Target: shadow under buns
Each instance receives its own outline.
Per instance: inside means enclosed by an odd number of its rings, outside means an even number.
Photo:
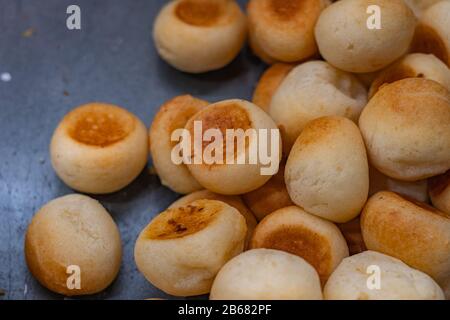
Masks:
[[[440,210],[450,215],[450,169],[444,174],[433,177],[428,180],[428,185],[429,193],[432,202],[435,207]]]
[[[130,184],[139,174],[147,163],[148,145],[147,130],[142,122],[135,116],[123,108],[104,103],[90,103],[75,108],[64,117],[54,132],[50,147],[51,158],[53,167],[60,178],[70,187],[78,191],[95,194],[103,194],[115,192]]]
[[[449,253],[450,233],[450,216],[428,205],[394,193],[385,191],[377,193],[368,200],[361,216],[361,224],[364,241],[369,250],[373,250],[396,257],[411,266],[428,274],[441,284],[450,277],[450,257]]]
[[[200,73],[219,69],[230,63],[238,54],[244,44],[247,31],[246,18],[239,6],[234,0],[174,0],[165,5],[158,15],[154,23],[153,36],[158,53],[164,60],[177,69],[185,72]]]
[[[313,266],[318,273],[323,284],[344,257],[348,256],[349,252],[345,239],[337,227],[333,223],[317,217],[306,212],[302,209],[294,206],[290,206],[276,211],[266,217],[259,223],[254,232],[251,244],[252,249],[259,248],[276,249],[300,256]]]
[[[161,106],[153,121],[149,132],[150,146],[150,151],[154,166],[162,184],[179,193],[184,194],[203,189],[200,185],[190,173],[185,164],[176,164],[172,161],[171,154],[176,142],[170,140],[173,132],[178,129],[182,129],[190,118],[210,104],[206,101],[195,98],[189,95],[182,95],[174,98],[168,101]]]
[[[366,247],[362,235],[360,222],[360,218],[358,217],[346,223],[341,223],[337,225],[344,237],[346,241],[349,248],[349,254],[352,255],[360,253],[366,250]]]

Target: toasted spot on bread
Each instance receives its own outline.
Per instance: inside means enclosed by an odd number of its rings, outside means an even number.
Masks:
[[[179,3],[176,8],[175,11],[178,18],[188,24],[196,26],[200,26],[205,27],[213,25],[217,22],[221,15],[223,10],[221,5],[219,1],[205,0],[184,0]]]
[[[270,0],[270,6],[272,10],[277,17],[281,19],[287,19],[291,18],[297,14],[301,10],[304,3],[304,0]]]

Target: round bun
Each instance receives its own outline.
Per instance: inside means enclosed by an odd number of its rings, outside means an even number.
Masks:
[[[314,27],[321,12],[330,2],[327,0],[250,0],[247,7],[251,44],[256,55],[262,55],[262,59],[267,61],[271,59],[286,62],[293,62],[303,60],[313,55],[317,52],[317,46],[314,37]]]
[[[199,190],[201,191],[194,192],[179,199],[169,206],[169,209],[171,209],[187,205],[194,201],[203,199],[210,200],[214,200],[221,201],[235,208],[242,214],[246,221],[247,227],[247,232],[246,243],[245,248],[247,248],[254,230],[257,224],[255,217],[239,196],[229,196],[217,194],[212,192],[208,190]]]
[[[367,92],[364,86],[351,74],[341,71],[322,61],[310,61],[300,65],[290,72],[274,95],[270,106],[269,113],[279,127],[282,133],[285,153],[289,151],[296,139],[308,122],[319,117],[335,115],[340,116],[347,117],[356,122],[363,108],[367,102]]]
[[[66,115],[55,130],[51,141],[50,150],[52,165],[57,174],[68,186],[77,191],[94,194],[103,194],[115,192],[130,184],[141,172],[147,163],[148,151],[148,140],[146,127],[138,118],[126,110],[113,105],[102,103],[90,103],[76,108]]]
[[[427,179],[410,182],[393,179],[383,174],[377,170],[373,166],[369,166],[369,197],[381,191],[390,191],[405,195],[414,199],[421,202],[428,202],[429,199],[427,187]]]
[[[426,273],[432,277],[440,284],[450,278],[450,256],[449,252],[450,234],[450,215],[441,212],[432,207],[420,202],[386,191],[377,193],[368,200],[361,217],[361,224],[364,241],[368,249],[387,254],[401,260],[410,266]]]
[[[362,235],[359,216],[349,222],[337,224],[337,225],[344,237],[347,243],[349,250],[349,254],[352,255],[365,251],[366,249]]]
[[[416,16],[417,17],[421,17],[423,13],[424,12],[431,6],[438,2],[443,1],[444,0],[404,0],[407,5],[409,6]]]
[[[372,84],[369,93],[369,99],[379,90],[379,88],[386,83],[390,83],[407,78],[423,78],[433,80],[439,83],[448,90],[450,90],[450,69],[440,60],[431,54],[414,53],[406,56],[391,66],[382,71],[377,77]]]
[[[210,299],[213,300],[322,300],[322,293],[319,278],[316,271],[306,261],[299,257],[282,251],[266,249],[256,249],[247,251],[229,261],[220,271],[215,279],[211,290]]]
[[[323,285],[342,259],[349,255],[348,247],[345,239],[337,226],[330,222],[310,214],[295,206],[291,206],[276,211],[269,215],[260,222],[256,228],[251,243],[251,249],[261,248],[274,249],[284,251],[298,256],[304,259],[315,268]]]
[[[445,174],[438,176],[432,178],[428,180],[429,194],[432,202],[435,207],[440,210],[450,215],[450,170],[445,173]]]
[[[244,130],[253,129],[260,133],[259,129],[267,129],[269,133],[271,129],[277,130],[275,123],[262,109],[247,101],[234,99],[223,101],[210,105],[198,113],[188,121],[185,128],[190,132],[192,151],[191,155],[195,155],[194,146],[200,144],[199,135],[195,135],[195,122],[200,123],[202,127],[202,133],[209,129],[218,129],[223,137],[223,143],[203,142],[203,155],[208,154],[208,150],[220,149],[210,160],[220,160],[222,164],[215,161],[209,165],[207,159],[202,159],[202,164],[197,164],[193,161],[187,165],[192,175],[204,188],[220,194],[235,195],[252,191],[262,186],[270,179],[271,175],[262,175],[262,169],[268,169],[269,165],[264,165],[259,156],[255,165],[248,161],[243,164],[237,162],[247,156],[251,150],[261,151],[258,140],[255,136],[249,136],[242,145],[246,148],[237,148],[239,143],[235,141],[235,148],[228,147],[229,151],[227,154],[226,137],[226,129],[240,129]],[[281,158],[281,140],[273,141],[268,137],[269,151],[274,143],[279,146],[279,162]]]
[[[98,293],[108,287],[118,274],[120,266],[122,253],[120,236],[118,228],[109,214],[99,202],[87,196],[72,194],[51,201],[41,208],[33,218],[27,230],[25,238],[25,256],[28,267],[33,276],[45,287],[54,292],[68,296],[83,295]],[[76,277],[73,284],[70,277],[76,275],[76,266],[80,276],[79,288],[77,288]]]
[[[289,73],[295,66],[294,64],[276,63],[267,69],[260,78],[253,95],[252,102],[256,105],[260,107],[266,112],[268,113],[272,98],[274,94]]]
[[[238,55],[244,44],[247,30],[246,17],[234,0],[176,0],[168,3],[159,13],[154,24],[153,36],[159,55],[167,62],[175,68],[182,71],[193,73],[200,73],[219,69],[227,65]]]
[[[437,57],[450,67],[450,1],[441,1],[426,9],[420,17],[418,26],[417,26],[411,48],[411,52],[418,52],[434,54]]]
[[[435,81],[417,78],[409,78],[385,85],[379,90],[364,109],[359,120],[359,125],[366,144],[371,164],[384,174],[392,178],[405,181],[416,181],[443,173],[450,168],[450,92]]]
[[[258,189],[246,194],[242,195],[242,197],[245,203],[254,214],[259,221],[271,213],[282,208],[294,205],[289,195],[285,184],[284,177],[285,166],[281,162],[278,173],[271,178],[268,182]]]
[[[245,220],[238,210],[220,201],[212,200],[198,200],[183,206],[169,209],[156,216],[140,234],[135,245],[135,260],[138,268],[149,282],[166,293],[176,296],[193,296],[209,293],[214,278],[219,270],[227,261],[243,251],[247,229]]]
[[[405,54],[408,50],[413,37],[416,24],[416,19],[413,13],[402,0],[342,0],[334,3],[325,9],[320,16],[315,28],[315,34],[320,53],[329,63],[338,68],[349,72],[364,73],[380,70]],[[369,6],[379,6],[381,13],[381,29],[369,29],[367,25],[370,16],[367,12]]]
[[[326,300],[443,300],[444,296],[442,290],[433,279],[424,273],[410,267],[401,261],[392,257],[373,251],[366,251],[347,258],[346,257],[330,277],[324,289],[324,296]],[[368,285],[377,285],[376,280],[371,284],[371,277],[375,278],[379,270],[380,284],[379,290]]]
[[[188,120],[203,108],[210,104],[207,101],[201,100],[188,95],[173,98],[162,105],[155,117],[151,126],[149,134],[150,142],[150,151],[155,169],[161,179],[161,183],[177,193],[185,194],[202,189],[201,185],[194,179],[185,165],[181,164],[177,165],[172,161],[171,154],[175,146],[175,142],[171,141],[171,137],[175,130],[184,128]]]
[[[291,151],[286,165],[285,176],[286,185],[290,196],[293,202],[308,212],[334,222],[342,223],[350,221],[359,214],[367,199],[369,187],[369,172],[365,146],[357,126],[351,121],[342,117],[324,117],[312,121],[308,124],[298,138]]]

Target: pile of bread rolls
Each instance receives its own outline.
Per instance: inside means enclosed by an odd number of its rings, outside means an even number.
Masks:
[[[154,168],[164,186],[184,196],[153,218],[136,239],[134,254],[137,268],[151,284],[170,295],[182,297],[209,294],[214,299],[450,299],[450,69],[450,1],[398,0],[249,0],[245,15],[235,0],[173,0],[162,8],[154,23],[154,41],[160,57],[177,69],[194,74],[223,68],[238,55],[247,38],[253,53],[270,65],[256,86],[252,102],[239,99],[211,102],[187,95],[175,97],[161,106],[152,123],[148,134],[142,122],[126,110],[109,104],[93,103],[76,108],[63,119],[55,131],[51,144],[51,159],[56,173],[71,188],[84,193],[101,194],[115,192],[132,182],[145,166],[149,151]],[[101,205],[87,196],[70,195],[49,202],[34,216],[26,235],[25,252],[30,271],[46,288],[67,295],[89,294],[103,290],[117,275],[121,254],[120,236],[117,227]],[[260,175],[262,163],[242,164],[175,164],[171,157],[175,144],[171,137],[173,131],[184,128],[192,134],[195,122],[201,122],[204,129],[279,129],[281,134],[279,171],[272,176]],[[67,265],[80,265],[85,285],[79,291],[66,288]],[[380,9],[381,28],[369,28],[367,21],[371,15],[368,5]]]

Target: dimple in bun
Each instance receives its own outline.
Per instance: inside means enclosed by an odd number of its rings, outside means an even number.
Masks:
[[[197,200],[186,205],[167,210],[156,216],[140,234],[136,242],[134,251],[135,259],[138,269],[153,285],[169,294],[177,296],[191,296],[209,293],[214,278],[222,266],[229,260],[243,251],[247,229],[244,217],[234,208],[220,201],[212,200]]]
[[[202,189],[201,185],[196,181],[184,164],[177,165],[172,161],[171,154],[177,142],[171,141],[172,133],[177,129],[183,128],[189,119],[209,104],[207,101],[201,100],[188,95],[173,98],[162,105],[155,117],[153,121],[149,132],[150,144],[150,151],[155,169],[161,180],[162,184],[179,193],[184,194],[196,191]]]
[[[42,285],[52,291],[69,296],[93,294],[101,291],[110,285],[119,272],[122,251],[119,230],[111,217],[99,202],[87,196],[72,194],[51,201],[41,208],[33,218],[27,230],[25,238],[25,255],[27,264],[30,271]],[[80,281],[72,283],[69,277],[79,271]]]
[[[78,191],[95,194],[102,194],[115,192],[126,186],[136,178],[146,165],[148,153],[148,145],[147,130],[143,123],[135,116],[126,110],[116,106],[103,103],[90,103],[76,108],[65,116],[56,129],[53,135],[50,147],[51,158],[53,167],[60,178],[70,187]]]
[[[438,209],[450,215],[450,169],[447,172],[441,175],[433,177],[428,180],[429,195],[434,206]]]
[[[243,46],[245,41],[247,29],[246,18],[236,2],[232,0],[176,0],[168,3],[159,13],[154,24],[153,36],[159,55],[172,66],[182,71],[193,73],[200,73],[219,69],[230,63],[237,55]]]

